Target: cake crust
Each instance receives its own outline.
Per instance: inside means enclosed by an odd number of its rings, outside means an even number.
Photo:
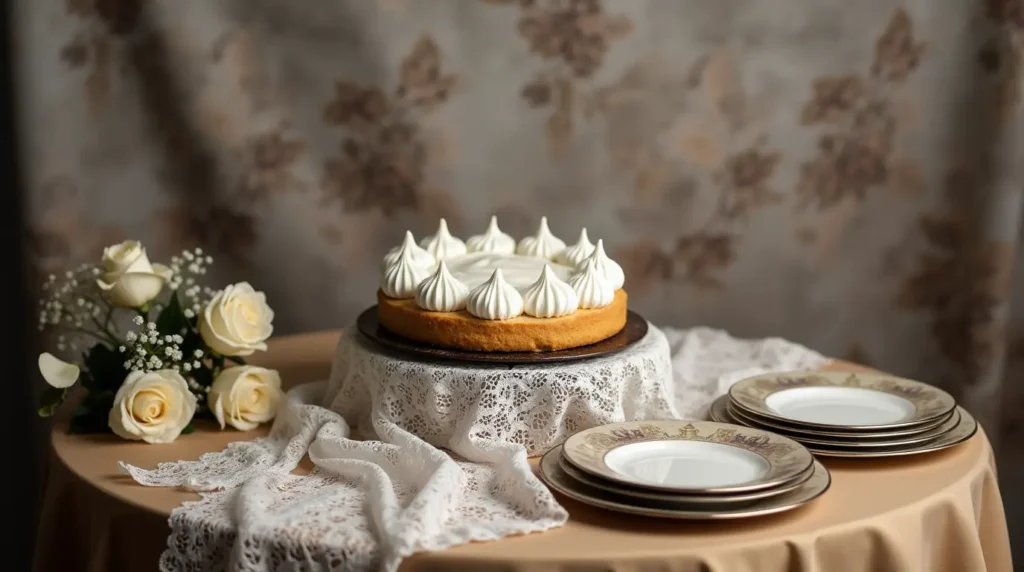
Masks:
[[[574,313],[554,318],[535,318],[524,314],[508,320],[486,320],[474,317],[465,310],[454,312],[431,312],[419,308],[413,299],[393,299],[378,291],[378,319],[383,326],[394,333],[423,343],[449,348],[473,351],[510,352],[527,351],[553,351],[574,348],[599,342],[619,332],[625,326],[627,315],[627,293],[620,288],[609,306],[593,309],[578,309]]]

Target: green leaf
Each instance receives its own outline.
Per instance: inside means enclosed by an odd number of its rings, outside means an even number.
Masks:
[[[42,393],[40,399],[40,405],[37,411],[39,416],[44,417],[48,417],[54,414],[66,398],[68,392],[68,388],[58,388],[47,386]]]
[[[238,365],[246,365],[246,364],[245,360],[240,357],[236,356],[226,356],[226,359]]]
[[[85,356],[84,364],[89,373],[88,385],[82,383],[91,391],[116,390],[123,382],[127,374],[123,364],[126,359],[126,355],[118,352],[103,344],[95,344]]]
[[[188,321],[183,312],[176,292],[172,292],[168,304],[160,313],[156,321],[157,330],[164,335],[170,335],[179,334],[181,330],[188,328]]]
[[[181,432],[181,434],[185,434],[186,435],[191,433],[195,430],[194,426],[190,423],[184,427]]]

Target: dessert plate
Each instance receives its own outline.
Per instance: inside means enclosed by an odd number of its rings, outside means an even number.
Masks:
[[[808,467],[803,474],[790,483],[779,487],[746,493],[740,493],[732,495],[692,495],[673,493],[660,493],[617,484],[592,476],[576,468],[564,458],[564,455],[559,455],[558,461],[560,469],[573,479],[585,485],[615,494],[649,501],[679,503],[685,503],[703,507],[709,506],[720,507],[741,505],[793,491],[802,485],[813,473],[813,465]]]
[[[846,436],[840,439],[820,436],[805,436],[801,434],[791,433],[784,429],[779,429],[764,425],[760,421],[737,410],[727,405],[728,416],[740,424],[757,428],[775,429],[784,435],[789,436],[806,446],[823,446],[854,447],[858,448],[869,447],[894,447],[912,445],[926,442],[941,436],[956,427],[960,421],[959,413],[955,411],[938,425],[931,429],[910,435],[880,440],[876,439],[852,438]]]
[[[955,427],[939,437],[921,444],[887,447],[850,447],[839,445],[832,445],[826,446],[816,445],[808,446],[809,450],[818,456],[827,457],[850,458],[864,457],[871,458],[905,456],[933,452],[949,448],[964,442],[974,436],[977,432],[978,426],[976,420],[964,408],[957,406],[960,421]]]
[[[482,352],[450,349],[432,346],[397,335],[380,324],[376,306],[372,306],[357,317],[357,329],[365,337],[381,346],[399,352],[424,358],[488,363],[521,364],[574,361],[610,355],[626,349],[642,339],[648,333],[648,322],[638,314],[628,310],[625,326],[616,334],[597,343],[564,350],[544,352]]]
[[[842,428],[848,431],[871,431],[918,426],[947,416],[957,406],[953,397],[944,391],[920,382],[882,374],[834,372],[793,372],[758,376],[741,380],[730,387],[729,394],[733,405],[763,417],[809,428],[824,429]]]
[[[878,447],[866,442],[864,446],[856,445],[852,447],[839,443],[824,445],[807,444],[808,450],[815,455],[825,457],[854,458],[860,457],[864,458],[906,456],[942,450],[959,444],[971,438],[977,431],[977,422],[966,410],[958,406],[954,414],[959,420],[955,427],[925,442],[915,444]],[[721,423],[736,423],[746,426],[746,422],[733,417],[728,410],[728,395],[713,402],[709,414],[710,420]]]
[[[730,419],[740,418],[750,421],[749,425],[782,433],[801,441],[805,438],[838,441],[893,440],[903,437],[913,437],[933,430],[947,422],[956,413],[952,412],[946,416],[927,423],[902,429],[869,432],[865,431],[845,431],[840,428],[830,430],[809,428],[764,417],[748,411],[742,410],[731,404],[727,394],[717,399],[711,407],[727,413]]]
[[[655,490],[692,494],[741,493],[781,486],[796,480],[813,463],[813,457],[805,447],[787,437],[747,427],[702,421],[638,421],[609,424],[581,431],[564,442],[564,454],[567,461],[577,468],[592,475],[621,484]]]
[[[542,457],[539,467],[539,473],[543,481],[555,491],[581,503],[614,511],[651,517],[679,519],[726,519],[763,516],[791,510],[809,503],[827,491],[831,483],[831,477],[828,471],[820,462],[813,461],[813,474],[794,490],[738,507],[718,507],[714,506],[698,507],[684,503],[646,500],[614,493],[589,486],[573,479],[560,468],[559,460],[564,449],[560,446],[552,449]]]

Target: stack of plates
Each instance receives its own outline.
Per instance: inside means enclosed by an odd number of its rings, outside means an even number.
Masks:
[[[580,502],[616,511],[656,517],[688,519],[719,519],[758,516],[786,511],[808,503],[829,489],[831,478],[828,470],[802,445],[781,435],[737,425],[703,421],[640,421],[612,424],[585,430],[570,437],[563,445],[549,451],[540,461],[540,476],[552,489]]]
[[[763,429],[787,436],[803,444],[815,455],[834,457],[886,457],[918,454],[948,448],[967,440],[977,432],[977,423],[969,413],[957,405],[953,397],[944,391],[923,383],[882,374],[838,372],[796,372],[752,377],[738,382],[711,406],[712,420]]]

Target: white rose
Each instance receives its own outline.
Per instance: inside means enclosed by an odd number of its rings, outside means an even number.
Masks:
[[[131,440],[142,440],[148,443],[167,443],[175,440],[192,419],[197,405],[196,397],[190,392],[184,378],[176,370],[160,370],[152,372],[133,371],[128,375],[115,395],[114,404],[108,415],[108,426],[120,437]]]
[[[116,306],[132,308],[140,307],[155,298],[162,290],[166,281],[170,276],[170,270],[165,266],[158,264],[151,264],[148,259],[145,250],[138,241],[127,241],[104,248],[102,261],[104,275],[96,281],[98,285]]]
[[[226,368],[221,372],[211,386],[207,400],[208,405],[223,429],[228,424],[240,430],[250,430],[274,418],[282,398],[281,379],[277,371],[250,365],[244,365]]]
[[[224,356],[249,356],[256,350],[266,350],[266,341],[272,333],[273,310],[267,305],[265,294],[254,290],[246,281],[227,287],[216,294],[204,310],[199,323],[199,330],[203,339],[212,350]]]

